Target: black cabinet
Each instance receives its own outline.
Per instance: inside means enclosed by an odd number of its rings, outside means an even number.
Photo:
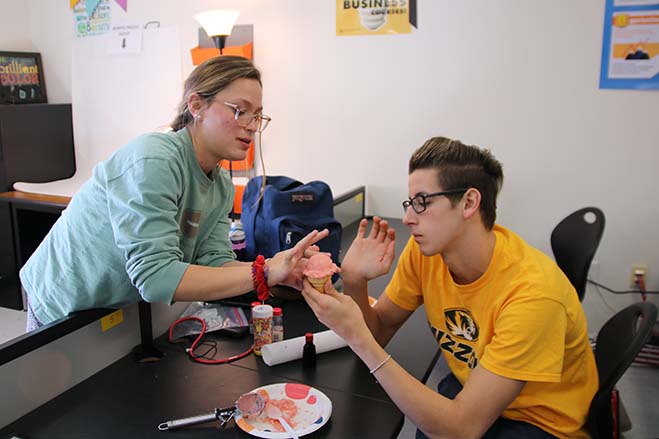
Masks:
[[[71,104],[29,104],[27,105],[0,105],[0,192],[10,191],[16,181],[35,183],[47,182],[72,177],[76,171],[75,162]]]
[[[0,257],[0,306],[19,310],[24,308],[21,287],[18,272],[37,248],[58,219],[68,203],[68,197],[35,196],[16,192],[6,192],[0,194]]]
[[[0,302],[0,307],[19,309],[23,307],[19,280],[17,270],[13,235],[12,220],[9,205],[5,203],[0,203]]]
[[[69,178],[76,172],[74,148],[71,104],[25,104],[23,105],[0,105],[0,193],[11,191],[15,182],[41,183]],[[14,200],[10,197],[0,197],[0,307],[23,309],[22,295],[18,271],[36,248],[58,217],[65,204],[57,203],[43,203],[36,201]]]

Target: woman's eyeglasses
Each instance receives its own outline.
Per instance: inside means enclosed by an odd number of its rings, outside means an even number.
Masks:
[[[263,132],[268,125],[272,118],[261,113],[254,113],[240,109],[238,105],[228,102],[220,102],[224,105],[234,110],[234,118],[238,123],[241,127],[245,128],[249,127],[252,123],[256,122],[256,131],[260,133]]]

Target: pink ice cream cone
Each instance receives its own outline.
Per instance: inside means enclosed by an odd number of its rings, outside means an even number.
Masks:
[[[331,276],[338,271],[338,267],[332,261],[329,255],[322,253],[318,253],[309,258],[305,269],[303,273],[311,284],[318,292],[325,293],[324,286]]]

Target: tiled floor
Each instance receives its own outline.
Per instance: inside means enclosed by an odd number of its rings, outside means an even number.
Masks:
[[[632,365],[618,383],[620,394],[632,424],[632,429],[622,434],[622,439],[659,439],[659,368],[650,366]],[[427,385],[434,390],[440,379],[444,377],[448,372],[445,362],[440,358],[437,366],[429,378]],[[397,439],[414,439],[416,430],[416,426],[407,419]]]
[[[623,433],[622,438],[627,439],[659,439],[659,368],[651,366],[632,365],[618,383],[618,389],[632,424],[632,430]]]

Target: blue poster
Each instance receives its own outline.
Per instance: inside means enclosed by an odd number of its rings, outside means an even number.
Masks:
[[[606,0],[600,79],[600,88],[613,89],[659,89],[659,0]]]

